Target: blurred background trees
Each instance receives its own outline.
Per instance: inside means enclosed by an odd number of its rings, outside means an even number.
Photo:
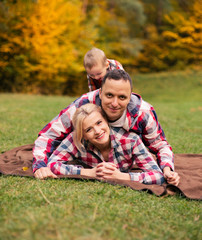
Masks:
[[[126,70],[130,73],[137,72],[154,72],[201,67],[202,49],[202,5],[200,0],[107,0],[2,0],[0,4],[0,75],[1,83],[0,92],[21,92],[43,94],[58,94],[79,95],[88,91],[87,86],[86,74],[83,67],[83,58],[86,52],[94,46],[102,49],[108,58],[115,59],[121,62]]]

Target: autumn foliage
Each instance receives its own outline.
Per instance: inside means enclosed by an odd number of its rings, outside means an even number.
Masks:
[[[83,56],[93,45],[105,51],[107,57],[120,61],[129,72],[135,71],[146,72],[182,69],[201,65],[202,55],[202,25],[201,21],[202,7],[199,0],[191,0],[188,5],[182,5],[183,1],[169,1],[169,6],[159,5],[161,1],[155,1],[121,0],[117,1],[103,0],[71,0],[49,0],[27,1],[21,0],[11,1],[0,1],[0,76],[1,82],[0,91],[37,93],[48,94],[60,94],[79,95],[87,90],[87,84],[86,75],[83,66]]]

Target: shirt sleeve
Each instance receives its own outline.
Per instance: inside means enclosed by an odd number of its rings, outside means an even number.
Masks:
[[[143,130],[142,138],[144,143],[152,153],[153,153],[157,156],[157,160],[159,164],[159,165],[162,170],[167,166],[171,168],[171,170],[174,170],[174,161],[173,159],[174,157],[171,146],[169,145],[167,141],[163,130],[159,122],[158,121],[157,116],[155,111],[152,106],[149,112],[149,113],[144,116],[144,123],[141,125],[145,126]]]
[[[115,60],[116,68],[117,69],[119,69],[124,70],[124,69],[121,63],[120,62]]]
[[[88,85],[89,91],[93,91],[96,90],[96,87],[93,81],[89,75],[87,75]]]
[[[146,148],[142,142],[142,141],[137,135],[137,140],[134,144],[133,148],[132,149],[132,154],[133,164],[135,164],[144,172],[129,172],[131,180],[146,184],[156,184],[161,185],[165,180],[162,172],[157,163],[149,152]]]
[[[78,155],[78,151],[76,147],[73,143],[72,134],[70,134],[65,140],[64,139],[55,151],[54,151],[48,160],[47,168],[48,166],[52,172],[57,175],[80,175],[81,169],[84,166],[71,164],[72,163],[70,162],[75,160],[77,155]]]
[[[71,120],[75,112],[77,107],[84,104],[89,102],[88,96],[89,95],[85,94],[84,95],[76,100],[70,105],[65,109],[60,112],[60,114],[44,127],[39,133],[38,137],[35,142],[35,145],[33,149],[33,172],[42,167],[46,167],[48,162],[48,158],[50,157],[53,152],[66,137],[73,129],[72,122]]]
[[[109,63],[109,70],[119,69],[124,70],[123,66],[122,65],[119,61],[111,59],[107,59],[107,60]]]

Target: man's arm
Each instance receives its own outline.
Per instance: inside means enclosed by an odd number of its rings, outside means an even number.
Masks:
[[[137,125],[141,125],[142,127],[142,137],[143,143],[147,146],[149,150],[157,156],[157,158],[160,168],[163,170],[166,166],[171,168],[173,171],[174,169],[173,154],[171,146],[169,145],[167,141],[163,130],[159,122],[158,121],[157,116],[153,107],[150,107],[150,109],[145,111],[145,112],[142,111],[140,116],[138,118]]]
[[[41,130],[37,139],[35,142],[35,145],[33,149],[33,154],[34,158],[33,165],[33,172],[34,172],[38,169],[43,167],[47,167],[48,159],[53,152],[60,143],[72,130],[72,126],[71,119],[76,109],[75,104],[71,105],[66,109],[62,110],[59,115],[55,118]]]
[[[52,178],[57,178],[57,176],[49,169],[51,168],[45,167],[41,167],[41,168],[36,170],[34,173],[35,178],[39,179],[43,180],[41,179]]]
[[[158,121],[156,113],[152,106],[151,105],[150,110],[151,111],[146,111],[143,115],[141,124],[143,126],[143,131],[142,138],[144,143],[152,153],[156,154],[158,163],[164,174],[165,179],[170,183],[172,182],[172,184],[177,185],[179,184],[179,178],[178,173],[174,172],[174,155],[171,147],[168,143],[165,136],[164,132],[159,122]]]
[[[85,94],[81,96],[81,97],[77,99],[65,109],[60,112],[60,114],[49,123],[41,130],[37,139],[35,142],[35,145],[33,151],[33,172],[36,172],[38,169],[47,167],[48,160],[51,155],[53,152],[62,141],[73,129],[72,122],[71,120],[77,108],[89,102],[100,105],[100,102],[97,96],[99,96],[98,91],[94,91]]]
[[[153,158],[152,156],[146,148],[139,136],[137,134],[136,139],[137,140],[133,143],[132,150],[132,157],[133,165],[137,164],[136,165],[144,172],[136,173],[131,172],[130,175],[132,181],[137,181],[146,184],[157,184],[161,185],[165,180],[163,176],[163,174],[157,163]]]

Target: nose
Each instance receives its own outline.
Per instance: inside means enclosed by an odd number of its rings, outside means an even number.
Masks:
[[[99,126],[95,126],[94,129],[95,134],[99,134],[100,130],[100,127]]]
[[[101,80],[101,77],[99,76],[95,76],[94,79],[97,80]]]
[[[115,96],[115,98],[113,98],[112,105],[113,107],[117,107],[118,105],[118,100]]]

